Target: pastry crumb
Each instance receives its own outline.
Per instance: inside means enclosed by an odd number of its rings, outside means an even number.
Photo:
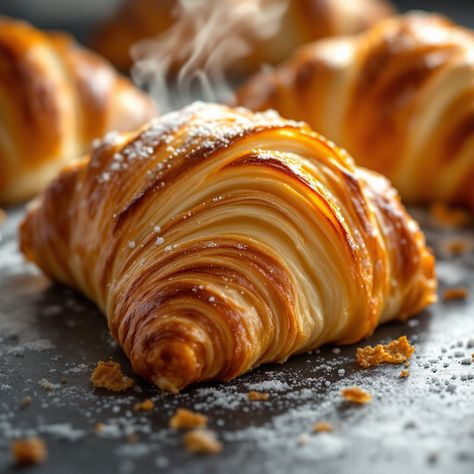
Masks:
[[[470,219],[470,215],[465,211],[461,209],[451,208],[445,205],[444,203],[439,202],[433,204],[430,208],[430,214],[433,220],[438,224],[448,227],[460,227],[464,226],[469,223]]]
[[[331,432],[333,431],[333,427],[330,423],[322,421],[318,422],[316,422],[313,427],[314,432],[318,433],[325,432]]]
[[[468,295],[468,291],[467,288],[463,287],[454,287],[452,288],[448,288],[443,291],[442,299],[445,301],[462,300],[467,299]]]
[[[250,391],[247,394],[248,399],[254,401],[264,401],[269,399],[270,397],[269,393],[265,392]]]
[[[147,399],[142,402],[139,402],[135,403],[134,408],[135,411],[149,411],[153,410],[154,406],[154,402],[151,399]]]
[[[171,418],[169,422],[169,426],[174,429],[177,429],[188,428],[186,429],[203,427],[207,425],[207,416],[192,411],[184,408],[178,408],[176,412]]]
[[[402,369],[400,372],[399,377],[402,378],[406,378],[410,375],[410,371],[406,369]]]
[[[95,426],[95,431],[96,433],[100,433],[104,431],[105,429],[105,424],[101,422],[97,422]]]
[[[112,391],[119,392],[124,391],[134,386],[134,381],[123,374],[120,364],[118,362],[110,361],[99,361],[91,376],[90,380],[94,387],[99,388],[105,388]]]
[[[358,387],[354,386],[355,387],[348,387],[341,389],[341,396],[347,401],[358,404],[364,404],[369,403],[372,399],[371,394],[364,390]]]
[[[11,452],[16,464],[21,465],[31,465],[43,463],[47,458],[47,449],[46,445],[42,439],[37,437],[33,437],[24,439],[13,441],[11,447]]]
[[[24,409],[28,407],[32,404],[32,400],[33,401],[31,396],[26,396],[20,401],[19,406],[22,409]]]
[[[399,364],[404,362],[411,357],[415,349],[409,342],[406,336],[401,336],[400,338],[384,345],[379,344],[374,347],[369,345],[361,348],[362,347],[357,348],[356,353],[356,363],[363,368],[366,368],[379,365],[383,363]]]
[[[187,450],[192,453],[199,453],[216,454],[222,451],[223,447],[222,443],[218,440],[214,432],[206,429],[197,428],[185,434],[183,438],[184,443]]]

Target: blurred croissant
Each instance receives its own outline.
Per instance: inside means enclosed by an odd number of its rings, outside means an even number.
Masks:
[[[44,33],[23,22],[0,17],[0,133],[0,202],[13,202],[26,199],[43,189],[68,160],[78,157],[88,151],[91,141],[109,130],[132,130],[142,125],[156,114],[152,101],[124,78],[117,75],[110,65],[96,55],[79,47],[66,35],[57,33]]]
[[[288,5],[277,34],[268,40],[254,43],[252,52],[234,68],[239,72],[256,70],[261,63],[276,63],[288,57],[296,47],[310,41],[323,37],[355,33],[367,28],[382,18],[392,15],[394,11],[387,0],[259,0],[260,5],[265,8],[284,3]],[[120,69],[128,69],[132,63],[129,52],[132,45],[144,39],[158,36],[177,23],[179,3],[177,0],[123,0],[120,8],[98,31],[94,40],[94,47]],[[256,3],[257,0],[217,0],[229,2],[229,12],[233,6],[248,2]],[[203,8],[209,7],[209,19],[212,15],[213,1],[201,1]],[[176,57],[181,53],[182,44],[176,44]]]
[[[245,109],[198,103],[154,120],[136,134],[123,134],[96,147],[89,159],[69,166],[31,209],[21,227],[21,250],[51,278],[79,289],[96,303],[107,316],[109,328],[130,359],[135,371],[165,390],[176,392],[189,384],[204,380],[229,380],[265,362],[284,362],[288,357],[329,342],[352,343],[371,334],[378,323],[409,317],[435,300],[434,262],[418,227],[401,206],[398,195],[385,178],[355,166],[349,156],[301,123],[281,119],[274,111],[254,114]]]
[[[237,102],[254,110],[263,110],[269,107],[276,109],[285,117],[306,121],[316,130],[347,149],[359,165],[368,167],[388,176],[407,202],[427,203],[437,201],[468,206],[474,210],[474,36],[471,31],[460,27],[437,15],[414,13],[402,17],[383,21],[368,31],[357,36],[318,41],[303,48],[290,60],[269,73],[256,76],[238,92]]]

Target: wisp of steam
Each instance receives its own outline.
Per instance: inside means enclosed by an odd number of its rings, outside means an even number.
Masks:
[[[160,36],[142,41],[133,46],[131,51],[134,62],[132,76],[137,83],[147,89],[157,102],[162,113],[179,108],[197,99],[208,101],[225,102],[232,98],[231,81],[228,76],[233,66],[248,55],[254,44],[272,37],[279,31],[281,20],[288,6],[288,0],[179,0],[173,13],[176,19],[172,26]]]

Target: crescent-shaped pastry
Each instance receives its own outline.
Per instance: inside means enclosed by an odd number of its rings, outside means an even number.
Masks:
[[[387,0],[217,0],[218,3],[227,1],[229,12],[235,6],[246,2],[256,4],[265,9],[287,3],[287,7],[277,34],[268,40],[256,41],[252,45],[252,52],[233,68],[239,72],[254,71],[261,63],[276,63],[288,57],[297,46],[322,37],[356,33],[367,28],[383,18],[395,13]],[[124,69],[131,67],[130,47],[143,39],[157,37],[176,24],[178,0],[124,0],[115,15],[106,22],[97,33],[94,42],[95,48],[119,68]],[[217,1],[208,0],[200,3],[200,8],[209,8],[209,17],[211,17]],[[182,54],[182,37],[176,37],[176,58]]]
[[[153,102],[126,79],[118,75],[108,63],[93,53],[79,47],[67,35],[60,33],[45,33],[23,22],[0,17],[0,202],[7,203],[27,199],[42,190],[64,165],[69,160],[80,156],[88,151],[92,140],[110,130],[132,130],[142,125],[157,114]]]
[[[194,382],[213,379],[228,381],[265,362],[284,362],[291,355],[307,351],[328,342],[351,343],[370,335],[378,323],[409,317],[435,300],[434,260],[416,223],[406,214],[395,191],[383,176],[355,167],[350,156],[301,123],[283,120],[273,111],[254,114],[245,109],[198,103],[150,122],[140,133],[120,135],[115,142],[105,142],[93,150],[90,158],[69,166],[50,186],[27,215],[21,227],[21,248],[24,254],[53,279],[76,288],[95,301],[107,317],[110,330],[129,358],[135,371],[163,389],[175,392]]]
[[[440,201],[468,206],[474,210],[474,38],[471,31],[458,26],[438,15],[414,13],[402,17],[385,20],[366,32],[357,36],[319,41],[301,49],[295,56],[272,72],[255,77],[239,91],[237,102],[254,110],[274,108],[286,117],[306,121],[316,130],[347,149],[359,165],[373,169],[389,177],[406,202],[426,203]]]

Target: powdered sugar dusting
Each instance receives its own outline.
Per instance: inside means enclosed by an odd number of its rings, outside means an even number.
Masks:
[[[155,159],[157,149],[165,146],[165,158],[157,163],[152,169],[148,170],[148,178],[158,180],[172,164],[172,160],[180,156],[194,153],[198,151],[204,155],[216,149],[227,146],[236,138],[254,130],[282,127],[302,128],[308,126],[303,122],[282,119],[275,110],[253,113],[242,107],[231,109],[220,105],[198,101],[178,111],[172,112],[151,121],[135,138],[114,154],[108,169],[99,176],[99,182],[107,182],[112,178],[113,174],[129,168],[135,162],[145,161]],[[186,125],[185,137],[175,136],[176,132]]]

